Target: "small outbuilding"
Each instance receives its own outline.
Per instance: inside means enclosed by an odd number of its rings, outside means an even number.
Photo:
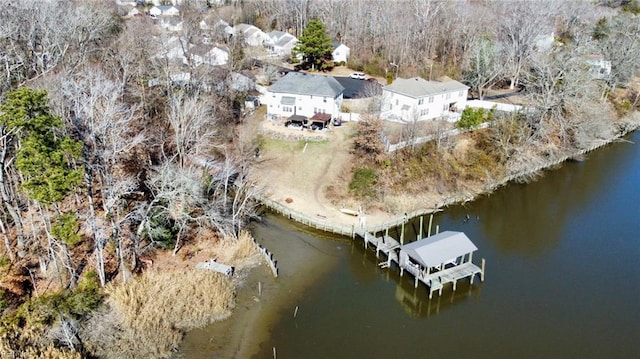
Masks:
[[[415,276],[415,287],[421,281],[430,287],[430,298],[434,290],[441,290],[444,284],[451,282],[455,291],[457,280],[470,277],[472,283],[474,275],[479,273],[482,281],[484,277],[484,260],[482,269],[472,263],[472,253],[478,249],[463,232],[446,231],[402,246],[399,255],[399,265],[402,275],[405,270]]]

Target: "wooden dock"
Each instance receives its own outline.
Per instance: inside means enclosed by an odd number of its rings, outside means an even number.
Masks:
[[[389,267],[392,262],[398,263],[398,251],[401,245],[398,241],[388,235],[384,235],[380,237],[374,235],[365,231],[357,231],[356,234],[363,239],[364,247],[372,246],[376,251],[376,257],[379,257],[379,253],[381,252],[385,254],[388,261],[379,263],[380,267]]]
[[[442,294],[442,290],[445,284],[452,283],[454,292],[456,288],[457,281],[469,277],[472,285],[476,274],[480,275],[482,282],[484,279],[484,270],[471,262],[467,262],[453,267],[429,274],[425,274],[424,272],[419,272],[416,278],[415,286],[417,287],[418,280],[426,284],[429,288],[429,298],[432,299],[433,292],[438,291],[440,296]],[[482,266],[483,268],[485,262],[483,258]]]

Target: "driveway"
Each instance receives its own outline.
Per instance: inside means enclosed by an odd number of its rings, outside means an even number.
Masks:
[[[352,79],[349,77],[343,77],[333,76],[345,89],[344,94],[344,99],[350,99],[356,97],[359,92],[361,92],[366,82],[365,80]]]

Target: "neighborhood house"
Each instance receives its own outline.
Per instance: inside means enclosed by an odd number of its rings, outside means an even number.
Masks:
[[[168,5],[162,5],[158,6],[154,6],[149,10],[149,14],[153,16],[175,16],[179,15],[179,11],[176,7]]]
[[[252,46],[261,46],[266,41],[270,41],[269,36],[262,31],[254,25],[246,24],[239,24],[234,27],[235,34],[242,34],[243,38],[247,45]]]
[[[391,85],[384,87],[383,96],[382,118],[389,120],[412,121],[419,121],[442,118],[455,122],[460,116],[460,112],[466,107],[467,95],[469,87],[455,80],[450,80],[442,82],[434,81],[428,81],[418,77],[408,79],[398,78]]]
[[[267,34],[268,38],[264,43],[264,45],[270,55],[279,56],[283,56],[290,55],[298,40],[296,37],[286,32],[280,31],[273,31]]]
[[[342,104],[344,88],[337,80],[330,76],[326,76],[295,72],[290,72],[273,85],[269,87],[263,101],[267,106],[267,115],[269,119],[297,125],[324,128],[330,120],[338,115]]]
[[[348,60],[350,53],[350,48],[343,44],[337,41],[333,41],[332,44],[333,45],[332,56],[334,62],[339,63],[344,62],[345,64]]]

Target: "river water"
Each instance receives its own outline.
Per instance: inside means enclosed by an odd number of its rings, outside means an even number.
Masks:
[[[459,282],[455,293],[447,286],[440,297],[436,294],[430,301],[424,284],[414,288],[412,276],[399,277],[398,268],[380,269],[374,252],[362,248],[362,242],[314,232],[271,215],[254,229],[254,235],[279,257],[283,277],[265,285],[274,293],[268,320],[260,322],[263,330],[250,357],[257,359],[295,358],[640,358],[640,180],[640,145],[628,142],[613,144],[589,154],[584,162],[569,162],[527,185],[511,184],[463,206],[450,207],[435,215],[433,229],[464,231],[479,249],[473,256],[477,264],[484,257],[487,262],[485,283],[475,280],[473,287],[465,280]],[[404,228],[408,239],[417,230],[420,222],[416,219]],[[192,349],[190,357],[211,357],[211,351]],[[631,142],[640,142],[640,133],[626,137]]]

